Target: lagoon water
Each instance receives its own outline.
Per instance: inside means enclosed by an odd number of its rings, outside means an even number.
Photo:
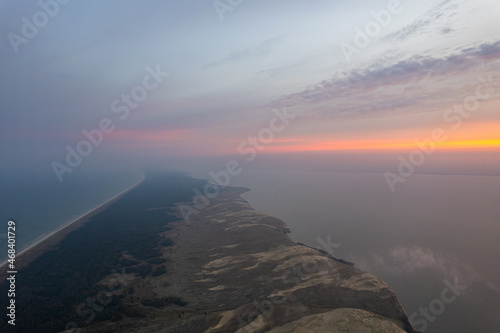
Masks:
[[[247,169],[230,184],[253,189],[243,196],[254,208],[271,214],[285,221],[293,232],[289,236],[295,241],[332,251],[335,256],[355,263],[357,267],[374,274],[387,282],[396,293],[408,315],[412,317],[415,328],[425,332],[458,333],[481,332],[500,332],[500,267],[498,259],[500,251],[500,176],[414,174],[393,193],[389,189],[382,173],[321,172],[284,170],[257,170]],[[459,285],[456,295],[445,293],[445,300],[454,299],[447,302],[441,300],[443,290],[448,287],[446,282]],[[420,309],[430,308],[429,315],[419,313]],[[330,242],[330,249],[324,248]]]

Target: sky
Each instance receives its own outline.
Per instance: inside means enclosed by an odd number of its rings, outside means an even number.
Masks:
[[[500,151],[500,38],[499,3],[492,0],[463,1],[459,0],[391,1],[261,0],[107,1],[45,0],[26,2],[6,0],[0,3],[0,168],[2,172],[36,170],[66,177],[80,165],[102,162],[123,163],[141,159],[168,159],[236,155],[250,159],[250,150],[265,154],[281,154],[299,152],[416,150],[417,142],[434,142],[438,150]]]

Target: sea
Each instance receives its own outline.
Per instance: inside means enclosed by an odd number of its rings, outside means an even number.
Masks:
[[[0,219],[1,223],[0,238],[0,262],[4,262],[7,258],[7,231],[7,223],[13,220],[15,224],[15,249],[18,253],[49,234],[69,223],[88,213],[137,184],[143,179],[144,174],[140,169],[116,168],[112,170],[89,172],[82,170],[69,175],[61,182],[52,174],[32,174],[28,175],[4,174],[0,175]]]

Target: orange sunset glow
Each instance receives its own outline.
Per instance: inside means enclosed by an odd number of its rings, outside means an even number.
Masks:
[[[293,144],[282,146],[269,146],[264,152],[271,153],[295,152],[322,151],[355,151],[378,150],[382,151],[393,150],[409,150],[419,148],[415,142],[401,142],[386,140],[353,140],[351,141],[322,141],[305,144]],[[500,139],[490,139],[488,140],[447,141],[439,143],[435,146],[437,150],[500,150]]]

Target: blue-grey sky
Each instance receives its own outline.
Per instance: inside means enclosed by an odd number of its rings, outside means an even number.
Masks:
[[[173,157],[236,154],[240,143],[267,126],[274,115],[273,108],[295,114],[295,119],[266,144],[266,152],[375,148],[388,148],[428,135],[430,129],[443,125],[446,110],[469,96],[480,96],[474,115],[463,116],[458,125],[460,114],[448,114],[449,124],[461,129],[450,134],[450,147],[499,147],[498,117],[500,38],[499,4],[491,0],[361,1],[294,0],[270,1],[259,0],[111,1],[44,0],[28,2],[5,0],[0,3],[0,167],[4,170],[37,169],[52,172],[54,160],[66,166],[67,146],[76,151],[79,143],[87,138],[81,133],[106,125],[107,130],[78,165],[113,156],[124,158],[139,156]],[[135,93],[136,101],[123,99]]]

